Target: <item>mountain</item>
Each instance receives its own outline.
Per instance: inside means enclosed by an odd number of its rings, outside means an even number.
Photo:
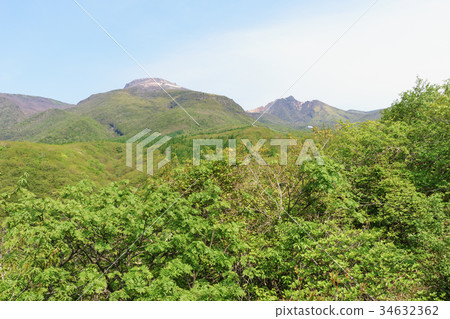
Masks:
[[[243,127],[251,125],[251,119],[241,107],[231,99],[223,96],[189,90],[167,80],[155,78],[156,79],[139,79],[126,84],[124,88],[103,93],[95,94],[69,108],[47,110],[25,119],[25,114],[5,131],[0,130],[0,140],[25,140],[52,143],[61,143],[74,141],[107,140],[118,138],[124,140],[147,128],[165,134],[175,134],[213,131]],[[18,110],[16,105],[8,111],[8,115]]]
[[[50,99],[41,97],[13,94],[0,93],[0,139],[9,139],[14,138],[17,126],[27,118],[45,111],[52,109],[65,109],[73,106],[73,105]]]
[[[302,102],[296,100],[292,95],[287,98],[278,99],[266,105],[246,112],[255,119],[259,118],[258,122],[280,127],[285,126],[293,128],[300,128],[311,125],[331,125],[341,120],[352,122],[358,122],[368,120],[380,119],[380,114],[379,110],[367,112],[351,110],[345,111],[331,106],[318,100]]]
[[[22,95],[18,94],[10,94],[0,93],[0,108],[5,105],[14,105],[18,107],[22,113],[26,116],[36,114],[49,109],[65,109],[73,106],[73,105],[65,103],[55,100],[47,98],[35,96]]]
[[[250,124],[251,120],[243,109],[231,99],[222,96],[189,90],[170,82],[160,79],[142,79],[127,83],[123,89],[93,95],[77,104],[72,111],[94,119],[106,127],[114,128],[116,132],[127,137],[132,136],[146,127],[164,134],[173,133],[190,133],[194,132],[246,126]]]

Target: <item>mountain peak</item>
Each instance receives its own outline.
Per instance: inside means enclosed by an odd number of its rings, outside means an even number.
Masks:
[[[285,98],[281,98],[271,102],[266,105],[246,112],[255,119],[257,115],[259,120],[267,123],[271,123],[279,125],[286,125],[294,127],[304,127],[308,125],[333,124],[340,120],[354,122],[360,121],[366,119],[374,119],[379,118],[379,112],[368,113],[364,112],[345,111],[331,106],[321,101],[316,99],[310,101],[300,102],[291,96]],[[258,114],[265,112],[263,117]]]
[[[289,102],[301,102],[297,100],[291,95],[292,96],[290,96],[286,98],[283,99]]]
[[[169,89],[185,89],[175,83],[159,78],[141,78],[143,79],[138,79],[128,83],[125,85],[124,89],[131,88],[140,88],[152,90],[157,90],[162,88],[166,90]]]

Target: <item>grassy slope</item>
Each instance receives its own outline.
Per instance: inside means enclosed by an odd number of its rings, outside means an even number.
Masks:
[[[0,145],[0,193],[9,190],[13,190],[21,175],[28,173],[29,189],[39,195],[48,194],[67,185],[74,184],[84,179],[88,179],[100,185],[119,180],[128,179],[134,184],[139,184],[149,176],[125,166],[125,144],[112,142],[88,142],[59,145],[53,145],[38,143],[2,141]],[[172,147],[173,164],[192,160],[192,140],[202,138],[217,138],[224,139],[224,147],[228,146],[228,139],[237,139],[238,149],[244,149],[241,139],[246,138],[251,140],[254,145],[258,139],[267,139],[266,148],[269,147],[270,138],[288,138],[288,134],[275,132],[267,128],[257,127],[244,128],[218,131],[214,133],[205,133],[194,135],[178,135],[166,144]],[[303,133],[299,132],[293,137],[304,138]],[[276,155],[277,147],[273,147],[271,154]],[[156,161],[164,155],[156,153]],[[165,146],[159,150],[164,153]]]
[[[55,190],[87,178],[100,185],[119,179],[129,179],[135,181],[144,178],[136,171],[125,166],[125,144],[105,142],[79,143],[60,145],[54,145],[26,142],[14,142],[2,141],[0,145],[0,192],[12,190],[19,179],[25,172],[29,175],[28,179],[29,189],[38,194],[50,194]]]
[[[115,134],[96,121],[88,117],[79,115],[69,111],[57,109],[51,109],[26,119],[13,127],[9,132],[9,136],[0,136],[4,139],[22,141],[26,140],[36,142],[60,144],[62,143],[98,140],[107,140],[113,138]]]

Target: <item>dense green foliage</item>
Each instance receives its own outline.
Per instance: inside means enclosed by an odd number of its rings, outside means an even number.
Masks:
[[[449,237],[449,119],[449,84],[439,86],[420,81],[414,89],[403,94],[384,115],[380,122],[366,122],[355,125],[341,123],[333,129],[315,130],[315,142],[324,155],[325,166],[309,160],[299,167],[290,160],[287,166],[276,165],[276,155],[269,148],[262,150],[271,165],[259,166],[253,161],[249,166],[229,166],[227,162],[206,162],[194,167],[186,161],[143,183],[131,185],[126,182],[116,182],[104,187],[86,181],[65,188],[52,196],[36,196],[29,190],[30,176],[24,175],[0,197],[0,213],[3,230],[0,249],[0,299],[9,300],[449,300],[450,294]],[[229,131],[214,136],[232,138],[242,133]],[[293,154],[298,154],[298,146],[291,149]]]
[[[58,145],[52,145],[37,143],[0,141],[0,193],[13,190],[18,179],[24,174],[28,174],[28,190],[39,196],[52,194],[61,189],[66,185],[73,185],[86,178],[98,186],[105,186],[111,182],[126,179],[130,180],[132,185],[139,185],[146,181],[146,175],[125,166],[125,143],[101,142],[78,143]],[[254,143],[259,139],[270,139],[271,137],[286,138],[288,134],[278,133],[266,128],[254,127],[218,131],[213,133],[205,133],[194,135],[175,135],[166,145],[172,148],[172,165],[192,161],[192,139],[211,138],[223,139],[226,148],[228,139],[236,139],[249,138]],[[295,134],[296,137],[310,136],[310,133],[300,131]],[[156,156],[161,158],[165,155],[157,152]],[[274,146],[272,152],[277,151]],[[240,148],[244,148],[241,142]],[[159,151],[163,152],[164,148]]]

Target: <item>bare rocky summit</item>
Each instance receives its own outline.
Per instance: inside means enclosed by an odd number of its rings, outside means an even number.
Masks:
[[[186,89],[176,84],[160,78],[144,78],[142,79],[138,79],[128,83],[125,85],[124,89],[135,88],[137,88],[149,90],[161,90],[162,87],[165,90],[186,90]]]

